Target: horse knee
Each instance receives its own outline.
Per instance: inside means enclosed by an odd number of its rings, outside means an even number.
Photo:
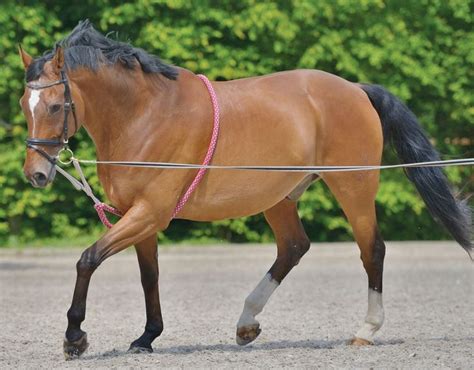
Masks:
[[[96,243],[94,245],[87,249],[82,253],[80,258],[76,265],[78,275],[82,275],[85,274],[89,275],[99,266],[101,262],[100,257],[97,252]]]

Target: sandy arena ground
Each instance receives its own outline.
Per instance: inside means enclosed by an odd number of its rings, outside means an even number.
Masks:
[[[274,260],[275,246],[164,247],[160,249],[160,287],[165,329],[161,337],[154,341],[154,354],[127,354],[129,343],[142,333],[145,317],[144,304],[134,252],[125,252],[106,261],[93,276],[89,294],[87,316],[82,328],[88,332],[90,347],[80,360],[64,362],[62,351],[62,341],[66,324],[66,313],[71,299],[75,276],[75,264],[81,250],[27,250],[21,253],[7,250],[0,251],[0,368],[31,368],[98,367],[129,368],[140,367],[209,368],[353,367],[400,368],[473,368],[474,322],[473,265],[464,251],[454,243],[414,242],[410,243],[388,243],[384,281],[385,324],[379,333],[375,346],[356,348],[345,344],[362,323],[366,309],[366,276],[353,243],[316,244],[282,284],[259,317],[263,330],[259,338],[247,347],[239,347],[234,340],[235,326],[246,296],[261,279]]]

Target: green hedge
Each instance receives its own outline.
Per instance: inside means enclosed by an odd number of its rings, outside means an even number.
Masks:
[[[214,1],[142,0],[127,2],[106,0],[74,2],[59,1],[4,1],[0,7],[0,165],[0,245],[28,242],[47,237],[72,238],[103,233],[88,198],[76,192],[60,175],[53,186],[45,190],[34,190],[25,180],[22,174],[26,125],[18,104],[23,88],[23,72],[17,50],[18,42],[32,55],[41,54],[72,29],[80,19],[88,18],[103,32],[116,31],[118,39],[127,40],[175,64],[207,75],[212,79],[225,80],[297,68],[317,68],[337,74],[352,81],[372,82],[384,85],[406,102],[417,115],[445,158],[473,156],[472,146],[459,144],[459,138],[472,138],[474,123],[474,61],[473,2],[464,0],[422,0],[409,2],[401,0],[372,0]],[[386,239],[434,239],[447,237],[430,219],[421,200],[401,171],[383,172],[377,206],[382,231]],[[174,221],[162,239],[166,241],[194,240],[265,241],[273,239],[263,217],[259,216],[208,223]],[[300,203],[300,213],[312,241],[350,240],[350,228],[336,202],[322,183],[317,183],[305,194]],[[472,168],[452,168],[447,173],[457,188],[472,192]],[[91,142],[82,131],[73,142],[74,149],[81,158],[93,158],[95,153]],[[97,192],[103,197],[94,168],[88,167],[86,172]],[[393,154],[387,152],[386,161],[395,162]]]

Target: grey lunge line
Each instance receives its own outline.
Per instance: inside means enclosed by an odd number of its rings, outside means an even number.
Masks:
[[[73,156],[65,163],[58,158],[59,163],[68,164],[72,163],[79,175],[80,181],[56,164],[55,166],[56,170],[69,180],[77,190],[82,191],[92,199],[101,220],[108,228],[112,227],[105,214],[105,211],[119,215],[120,211],[103,203],[96,197],[87,181],[81,168],[80,163],[87,164],[101,164],[123,166],[132,166],[150,168],[173,169],[198,169],[202,168],[209,169],[221,169],[244,170],[298,172],[318,173],[325,172],[360,171],[373,170],[396,168],[419,167],[433,167],[470,165],[474,165],[474,158],[412,163],[406,164],[375,166],[235,166],[213,165],[183,164],[177,163],[155,162],[104,161],[88,160],[79,160]]]
[[[231,170],[271,171],[282,172],[306,172],[311,173],[334,172],[364,171],[371,170],[379,170],[400,168],[421,167],[438,167],[459,166],[474,165],[474,158],[458,159],[444,160],[423,162],[389,165],[367,166],[363,165],[337,166],[272,166],[240,165],[205,165],[180,163],[158,162],[122,161],[81,160],[74,158],[74,160],[84,164],[98,164],[118,166],[142,167],[149,168],[172,169],[200,169]]]

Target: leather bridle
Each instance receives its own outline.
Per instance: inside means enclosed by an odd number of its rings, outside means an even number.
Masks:
[[[71,92],[67,76],[64,70],[60,70],[60,75],[61,79],[53,82],[41,85],[34,83],[27,83],[27,87],[33,90],[40,90],[63,84],[64,86],[64,103],[63,107],[64,111],[63,130],[61,139],[27,138],[26,143],[26,147],[34,150],[48,160],[51,164],[55,165],[61,151],[68,150],[69,129],[68,120],[69,113],[72,112],[74,120],[75,133],[78,127],[74,103],[72,99]],[[37,146],[60,147],[58,154],[54,157],[53,157]]]

